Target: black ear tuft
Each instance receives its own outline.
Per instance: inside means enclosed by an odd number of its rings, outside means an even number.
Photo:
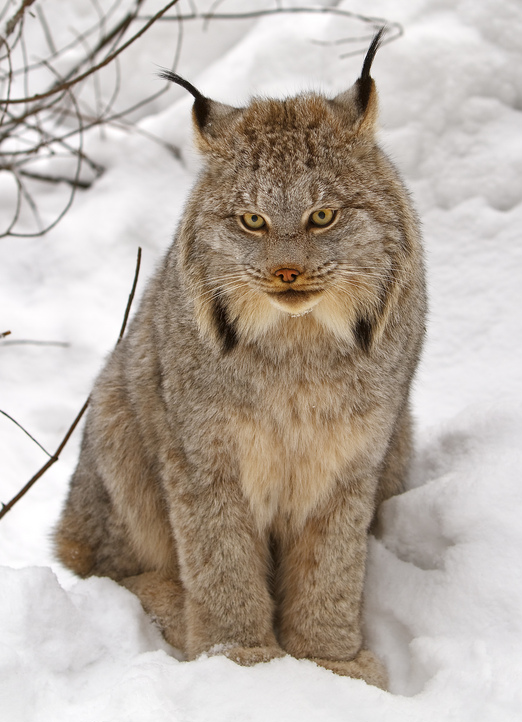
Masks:
[[[365,57],[360,77],[357,81],[358,99],[359,106],[362,113],[366,111],[369,102],[373,81],[370,74],[371,67],[376,53],[381,44],[382,38],[387,28],[383,26],[374,37]]]
[[[204,128],[210,115],[211,101],[200,93],[191,83],[180,76],[168,70],[162,70],[158,75],[163,78],[181,86],[194,96],[195,100],[194,105],[194,111],[198,125],[202,129]]]

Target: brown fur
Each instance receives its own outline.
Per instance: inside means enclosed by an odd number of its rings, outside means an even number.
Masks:
[[[331,670],[385,686],[382,664],[363,646],[360,618],[368,531],[378,503],[401,490],[410,450],[409,388],[423,340],[425,299],[422,254],[416,218],[400,179],[373,139],[378,97],[368,71],[372,55],[355,87],[331,101],[317,94],[283,100],[255,100],[240,110],[209,101],[183,80],[195,97],[195,137],[207,163],[190,197],[176,239],[151,284],[126,337],[112,355],[94,387],[80,458],[55,536],[57,556],[79,575],[107,574],[135,592],[161,626],[167,639],[191,659],[204,652],[221,652],[244,665],[287,654],[312,659]],[[309,218],[318,207],[335,209],[334,221],[327,227],[311,226]],[[241,218],[246,213],[260,214],[267,222],[261,230],[246,229]],[[291,284],[275,271],[282,268],[297,270]]]

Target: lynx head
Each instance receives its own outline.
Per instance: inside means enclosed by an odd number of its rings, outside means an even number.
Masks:
[[[235,108],[206,98],[187,81],[168,71],[161,74],[194,94],[193,116],[197,143],[206,165],[192,193],[178,239],[180,264],[202,330],[229,349],[242,340],[247,342],[276,330],[279,338],[298,332],[326,332],[367,352],[384,327],[400,288],[403,271],[417,241],[415,223],[406,194],[390,163],[375,143],[377,93],[369,70],[383,34],[378,32],[367,53],[360,77],[350,89],[331,99],[318,94],[303,94],[284,100],[253,99],[247,107]]]

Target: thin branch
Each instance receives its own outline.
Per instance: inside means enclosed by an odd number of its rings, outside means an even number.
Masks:
[[[52,457],[52,455],[25,429],[22,425],[6,412],[0,409],[0,413],[6,417],[25,433],[47,456]]]
[[[75,39],[66,44],[49,57],[48,60],[52,60],[65,54],[77,45],[77,37]],[[81,37],[86,38],[100,30],[100,22],[98,21],[82,33]],[[122,0],[117,0],[106,12],[104,19],[105,23],[112,14],[114,13],[120,4],[121,6]],[[22,68],[15,71],[14,75],[20,74],[28,70],[30,71],[40,67],[40,61],[38,61],[33,63],[26,68]]]
[[[67,87],[66,92],[70,98],[71,103],[74,108],[78,124],[77,132],[79,136],[78,143],[77,161],[74,179],[70,184],[71,188],[70,194],[65,206],[56,219],[46,226],[40,229],[39,233],[19,233],[11,230],[12,226],[9,230],[9,234],[13,237],[35,237],[42,236],[57,225],[67,212],[73,203],[78,185],[82,166],[83,154],[83,126],[82,117],[74,93]],[[31,196],[20,181],[21,191],[32,209],[36,221],[39,223],[39,218],[38,209],[35,205]],[[18,176],[19,172],[16,167],[11,170],[18,180]],[[49,69],[56,74],[55,70],[49,65]]]
[[[69,131],[62,136],[54,135],[37,125],[34,125],[24,120],[23,123],[24,128],[30,131],[34,131],[40,134],[41,140],[30,148],[17,151],[0,152],[0,157],[15,158],[22,155],[22,159],[15,164],[19,167],[23,164],[33,161],[37,153],[44,148],[52,155],[56,157],[65,157],[69,158],[73,155],[81,155],[82,161],[87,163],[98,177],[102,173],[104,169],[101,165],[96,163],[77,148],[65,142],[69,138],[71,138],[80,133],[81,128],[79,127],[72,131]],[[54,144],[63,146],[66,152],[64,156],[60,156],[51,148]],[[104,121],[97,118],[93,122],[88,117],[89,125],[83,125],[82,130],[84,131],[97,124]],[[68,117],[70,117],[78,119],[78,113],[68,110],[62,113]],[[6,170],[12,170],[12,165],[8,164],[2,164],[0,168]],[[23,142],[32,143],[21,136],[17,140]],[[82,116],[82,123],[86,119]]]
[[[59,455],[68,441],[89,405],[90,397],[89,397],[84,404],[55,453],[46,463],[29,481],[20,491],[17,495],[6,504],[2,503],[2,507],[0,511],[0,519],[4,517],[13,507],[29,490],[44,473],[59,459]]]
[[[56,341],[37,340],[29,339],[15,339],[11,340],[3,341],[2,340],[1,347],[7,346],[20,345],[49,346],[54,347],[69,348],[70,344],[66,342]],[[0,339],[4,338],[4,337],[11,333],[10,331],[0,334]]]
[[[0,511],[0,519],[4,517],[13,507],[29,490],[44,473],[58,460],[60,455],[84,414],[88,407],[90,402],[90,396],[89,396],[68,430],[54,454],[14,497],[6,504],[2,504]],[[122,325],[116,346],[119,344],[123,337],[130,312],[132,302],[135,294],[141,261],[141,248],[138,248],[138,252],[133,283],[127,304]],[[41,445],[33,439],[40,447]],[[21,426],[15,421],[18,426]]]
[[[14,179],[16,184],[16,201],[14,213],[8,226],[6,230],[0,233],[0,238],[4,237],[9,236],[12,230],[18,221],[21,212],[22,198],[22,185],[20,180],[17,174],[13,170],[12,175]]]
[[[35,102],[49,97],[59,92],[70,89],[70,88],[107,65],[111,62],[142,35],[173,6],[180,0],[172,0],[147,21],[145,25],[126,42],[102,61],[88,70],[76,77],[59,85],[55,86],[50,90],[44,93],[34,95],[29,97],[9,99],[9,104],[25,104]],[[6,102],[0,100],[0,104]]]
[[[52,54],[56,55],[58,51],[57,50],[54,44],[54,41],[49,26],[45,17],[43,9],[41,5],[37,5],[36,10],[37,15],[44,33],[45,38],[49,48]]]
[[[20,0],[16,23],[11,22],[14,32],[2,47],[0,60],[6,67],[0,78],[0,148],[0,169],[10,173],[16,186],[16,195],[12,203],[13,214],[7,227],[0,232],[0,237],[36,237],[44,235],[60,221],[73,203],[76,189],[89,187],[95,178],[83,175],[86,162],[98,177],[104,170],[81,149],[85,130],[126,118],[167,91],[168,86],[121,111],[116,111],[115,105],[121,89],[120,54],[147,31],[164,13],[174,9],[179,0],[167,1],[151,18],[138,20],[138,15],[143,9],[147,0],[126,0],[131,9],[124,12],[124,18],[116,18],[111,27],[108,21],[123,0],[115,0],[105,11],[98,0],[90,0],[97,14],[97,23],[82,34],[71,29],[75,37],[65,48],[79,48],[80,61],[71,69],[60,76],[53,64],[66,51],[54,42],[49,25],[43,12],[37,12],[37,20],[47,48],[51,51],[47,57],[31,64],[28,58],[23,31],[25,18],[23,10],[29,6]],[[70,187],[61,212],[56,219],[40,218],[38,204],[30,184],[31,179],[45,182],[66,184]],[[36,103],[30,95],[29,80],[33,69],[46,70],[54,75],[54,82]],[[34,161],[57,159],[56,148],[60,143],[67,152],[69,157],[75,161],[75,169],[66,174],[60,169],[34,167]],[[102,100],[97,71],[113,60],[115,71],[114,87],[108,100]],[[94,86],[95,107],[92,111],[80,97],[87,78]],[[21,73],[24,98],[19,98],[22,107],[12,103],[13,77]],[[164,146],[176,157],[181,157],[178,149],[160,141],[151,134],[141,133]],[[23,66],[19,69],[14,68],[12,55],[16,44]],[[124,43],[124,36],[134,22],[139,22],[139,29]],[[182,28],[178,29],[174,65],[178,61]],[[27,231],[19,226],[25,217],[29,225]],[[68,123],[66,117],[74,117],[74,123]]]
[[[20,173],[18,168],[14,167],[12,170],[20,185],[21,198],[25,199],[26,202],[29,207],[38,226],[40,226],[40,231],[37,235],[42,235],[42,227],[43,225],[38,206],[34,200],[31,194],[27,188],[22,182],[19,177]],[[18,235],[11,232],[11,235]]]
[[[6,57],[8,65],[7,80],[6,100],[9,101],[10,97],[13,78],[13,70],[11,52],[9,45],[7,43],[5,44],[6,50]],[[8,105],[5,105],[0,116],[0,128],[3,123],[5,116],[7,112]]]
[[[129,296],[125,313],[117,343],[118,344],[122,339],[124,334],[128,319],[131,307],[134,297],[138,279],[140,269],[141,261],[141,247],[139,247],[137,257],[135,274],[133,284]]]
[[[84,181],[77,178],[69,178],[65,176],[55,176],[28,171],[23,170],[19,170],[19,175],[32,179],[55,184],[64,183],[68,184],[77,188],[86,189],[90,188],[93,181]]]
[[[161,18],[161,21],[171,21],[176,22],[188,20],[204,20],[206,24],[213,20],[238,20],[259,18],[272,15],[291,14],[312,14],[335,15],[339,17],[351,18],[380,27],[385,24],[389,27],[398,29],[402,26],[398,23],[389,22],[380,17],[363,15],[340,8],[328,6],[302,7],[297,6],[291,7],[279,7],[239,12],[213,12],[209,10],[208,12],[195,12],[177,15],[166,15]],[[139,19],[146,20],[152,16],[139,16]]]
[[[23,1],[19,9],[11,19],[7,22],[6,27],[5,34],[4,38],[0,38],[0,46],[6,42],[7,37],[9,37],[23,17],[26,9],[33,4],[36,0],[23,0]]]

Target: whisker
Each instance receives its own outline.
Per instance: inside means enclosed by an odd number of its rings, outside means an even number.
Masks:
[[[213,277],[203,280],[203,285],[219,284],[224,281],[246,280],[244,274],[240,273],[235,273],[233,274],[228,274],[220,276]]]
[[[390,273],[388,269],[365,267],[359,267],[361,268],[350,266],[352,267],[339,267],[335,272],[342,273],[348,273],[353,274],[357,273],[370,276],[372,277],[375,276],[389,277]]]
[[[354,295],[349,293],[348,290],[344,289],[336,289],[338,290],[349,298],[350,300],[355,302],[358,299]],[[333,288],[330,288],[326,290],[325,294],[329,297],[334,300],[338,300],[335,293]]]
[[[372,301],[377,305],[381,303],[382,299],[367,286],[363,284],[359,284],[351,282],[347,283],[340,282],[331,288],[336,288],[339,292],[343,293],[352,299],[360,300],[357,296],[350,292],[350,290],[356,289],[364,291],[367,297],[369,296]]]
[[[377,272],[385,274],[391,272],[401,271],[402,269],[400,267],[392,266],[368,265],[364,266],[355,266],[352,264],[340,264],[337,266],[337,270],[349,270],[354,272],[359,271]]]
[[[384,274],[372,272],[373,273],[363,274],[352,271],[341,269],[339,269],[339,276],[343,276],[350,279],[357,277],[361,281],[366,280],[370,281],[374,280],[389,283],[391,279],[395,282],[400,280],[395,277],[390,278],[389,274],[384,275]],[[400,283],[403,287],[411,285],[411,279],[402,277]]]
[[[239,288],[246,287],[248,284],[244,281],[235,281],[227,284],[221,285],[216,286],[215,288],[211,288],[194,297],[194,300],[198,300],[203,298],[206,296],[210,298],[217,298],[226,294]]]

